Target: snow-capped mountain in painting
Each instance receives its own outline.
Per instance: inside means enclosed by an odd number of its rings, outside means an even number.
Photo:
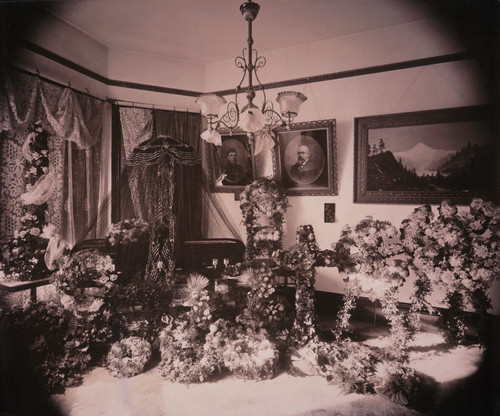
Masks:
[[[409,169],[414,169],[419,176],[426,174],[432,175],[436,173],[437,169],[448,159],[452,157],[457,152],[454,150],[447,150],[435,149],[425,144],[420,142],[412,148],[406,151],[394,153],[394,157]]]

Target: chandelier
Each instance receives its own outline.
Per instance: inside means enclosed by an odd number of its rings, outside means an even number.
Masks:
[[[257,71],[266,65],[266,60],[264,56],[259,56],[257,52],[253,47],[252,24],[258,14],[260,6],[251,0],[240,5],[240,10],[243,16],[248,23],[248,32],[247,47],[243,49],[242,55],[235,58],[235,65],[243,71],[242,79],[236,88],[234,101],[227,102],[225,98],[219,95],[211,93],[200,95],[195,101],[200,106],[202,115],[208,120],[209,127],[201,136],[204,140],[217,145],[221,144],[220,128],[229,129],[230,133],[237,127],[247,133],[252,142],[255,134],[264,130],[270,131],[275,128],[285,126],[289,128],[291,122],[298,115],[299,107],[307,98],[303,93],[291,91],[279,92],[276,99],[279,105],[279,112],[275,111],[273,101],[267,100],[265,90],[258,77]],[[256,89],[262,92],[263,102],[260,108],[253,103],[256,96]],[[246,92],[246,103],[241,109],[238,103],[238,95],[244,91]],[[242,88],[242,83],[248,75],[248,84],[247,88]],[[226,105],[225,112],[219,116],[224,105]],[[258,84],[255,88],[253,83],[254,77]]]

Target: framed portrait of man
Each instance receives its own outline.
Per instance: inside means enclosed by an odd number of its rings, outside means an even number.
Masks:
[[[212,144],[207,144],[211,162],[210,169],[211,190],[215,192],[238,192],[245,186],[253,181],[253,167],[248,138],[245,133],[233,133],[232,135],[228,134],[222,134],[222,146],[216,146]]]
[[[283,128],[278,129],[279,165],[278,170],[280,174],[282,183],[289,195],[337,195],[336,156],[335,120],[318,121],[298,123],[292,123],[289,129]]]

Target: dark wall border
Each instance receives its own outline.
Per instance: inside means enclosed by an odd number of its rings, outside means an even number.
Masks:
[[[267,89],[278,88],[303,84],[321,82],[338,79],[360,76],[377,73],[400,70],[449,62],[471,59],[473,57],[468,53],[465,52],[431,57],[388,64],[368,67],[294,79],[268,83],[263,84],[263,88]],[[132,82],[109,79],[44,48],[23,39],[20,44],[27,49],[53,61],[94,79],[107,85],[177,95],[195,97],[203,93],[201,92]],[[235,93],[234,89],[233,88],[214,92],[220,95],[230,95]]]
[[[279,88],[303,84],[321,82],[345,78],[360,76],[377,73],[399,70],[417,67],[457,61],[470,59],[473,57],[469,54],[464,52],[419,59],[388,64],[355,69],[313,76],[309,77],[305,77],[263,84],[264,89]],[[225,95],[234,94],[234,89],[228,90],[215,91],[216,94]]]

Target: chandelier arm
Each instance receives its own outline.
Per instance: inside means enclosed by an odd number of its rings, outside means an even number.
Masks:
[[[254,68],[256,72],[258,68],[259,69],[265,66],[267,61],[266,62],[266,58],[263,56],[258,56],[257,51],[255,48],[254,50],[256,57],[254,64]]]
[[[271,130],[277,127],[282,127],[288,125],[280,114],[274,110],[274,107],[271,101],[266,101],[263,106],[263,113],[266,119],[266,126]]]
[[[232,101],[227,104],[226,111],[220,118],[218,121],[217,128],[221,124],[230,129],[234,129],[238,125],[239,119],[239,109],[237,103]]]
[[[235,58],[235,66],[243,70],[243,74],[241,79],[239,83],[236,88],[239,89],[241,86],[246,76],[248,69],[248,65],[246,60],[244,56],[245,56],[245,52],[247,48],[244,48],[242,52],[242,56],[239,56]]]
[[[243,48],[242,53],[242,55],[236,57],[235,60],[235,64],[238,68],[245,69],[246,69],[247,65],[247,61],[245,57],[245,52],[247,49],[248,48]]]

